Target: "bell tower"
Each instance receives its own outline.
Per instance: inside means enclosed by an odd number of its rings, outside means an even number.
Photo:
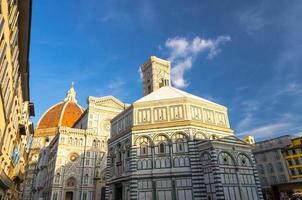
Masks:
[[[158,58],[154,56],[151,56],[141,67],[141,71],[143,78],[143,82],[144,96],[145,96],[160,88],[164,86],[169,86],[171,85],[170,74],[170,61],[165,60]]]

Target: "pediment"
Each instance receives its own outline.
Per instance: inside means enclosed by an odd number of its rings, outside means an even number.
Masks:
[[[103,107],[119,109],[124,109],[127,105],[122,102],[118,99],[112,96],[98,97],[94,97],[90,96],[89,98],[88,96],[88,101],[89,105],[93,105],[97,107]]]
[[[233,136],[229,136],[217,139],[217,141],[219,141],[223,142],[236,144],[241,145],[249,145],[249,144],[235,136],[236,135],[231,135]]]

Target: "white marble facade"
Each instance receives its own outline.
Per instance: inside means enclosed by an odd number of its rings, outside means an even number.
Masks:
[[[145,96],[135,102],[111,121],[111,136],[108,146],[106,199],[111,200],[195,200],[199,199],[210,200],[214,199],[243,200],[263,199],[253,156],[251,152],[251,146],[235,137],[233,131],[230,126],[226,107],[174,88],[170,84],[170,63],[152,56],[142,67],[143,79]],[[164,73],[154,73],[164,69]]]
[[[128,106],[124,104],[117,99],[111,96],[104,97],[88,97],[88,107],[76,123],[73,128],[65,127],[61,126],[57,128],[57,134],[40,151],[38,165],[36,171],[37,176],[34,179],[33,187],[34,193],[32,196],[33,199],[42,200],[91,200],[104,198],[106,178],[107,146],[107,141],[109,137],[110,129],[110,120]]]

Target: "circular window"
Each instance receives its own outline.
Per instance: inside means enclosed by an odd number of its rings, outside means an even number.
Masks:
[[[110,131],[110,122],[111,121],[107,120],[103,122],[103,127],[106,131]]]
[[[74,162],[78,159],[78,155],[76,154],[71,154],[69,160],[70,158],[70,161]]]

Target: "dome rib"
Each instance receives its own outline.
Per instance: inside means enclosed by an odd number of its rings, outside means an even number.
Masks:
[[[60,102],[50,107],[42,116],[39,120],[37,125],[37,129],[42,129],[51,127],[55,127],[56,121],[57,120],[49,117],[51,115],[56,116],[60,118],[61,114],[61,109],[59,109],[63,106],[64,102]]]
[[[67,93],[66,97],[63,102],[60,102],[49,108],[42,116],[39,121],[36,129],[40,129],[55,128],[60,126],[73,127],[73,126],[81,116],[83,114],[84,110],[77,102],[76,97],[76,93],[74,89],[74,84],[73,82],[70,88]]]
[[[62,126],[73,127],[75,123],[76,123],[83,113],[83,110],[78,104],[71,102],[65,104],[64,109],[62,113],[59,125]]]
[[[53,127],[63,126],[72,127],[76,121],[80,118],[83,112],[83,110],[77,103],[66,101],[68,102],[61,102],[56,104],[50,108],[43,114],[38,123],[37,128],[38,129],[55,128]]]

